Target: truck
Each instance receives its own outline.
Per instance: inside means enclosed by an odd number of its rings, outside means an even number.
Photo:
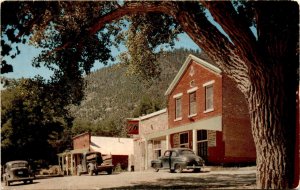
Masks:
[[[102,154],[99,152],[93,151],[91,152],[87,152],[82,154],[82,158],[79,165],[77,167],[77,175],[79,176],[82,174],[87,174],[91,176],[94,175],[92,174],[98,175],[99,172],[103,172],[103,171],[107,172],[108,175],[112,174],[113,168],[111,157],[110,159],[103,159]]]

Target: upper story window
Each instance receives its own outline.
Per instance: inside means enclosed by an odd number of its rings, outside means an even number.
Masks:
[[[189,93],[189,116],[197,115],[196,114],[197,110],[196,97],[196,91]]]
[[[213,109],[213,85],[211,84],[212,85],[205,86],[205,111],[212,111]]]
[[[181,97],[177,97],[176,99],[175,97],[175,119],[179,120],[180,119],[182,118],[182,101]]]
[[[203,85],[204,89],[205,87],[205,109],[204,113],[209,112],[214,110],[213,93],[213,86],[215,81],[213,80],[208,82],[204,84]]]

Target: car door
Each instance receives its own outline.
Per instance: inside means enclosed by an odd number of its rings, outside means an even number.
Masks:
[[[169,162],[171,151],[168,150],[166,151],[165,152],[161,159],[163,168],[169,168]]]
[[[170,159],[169,163],[170,161],[169,165],[170,169],[174,169],[174,162],[176,162],[178,158],[178,155],[176,151],[171,151],[170,155]]]

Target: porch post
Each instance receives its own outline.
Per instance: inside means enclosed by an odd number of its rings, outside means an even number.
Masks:
[[[197,150],[197,130],[195,129],[193,129],[193,133],[192,142],[193,142],[192,145],[193,151],[194,151],[196,155],[198,155]]]
[[[166,148],[167,150],[171,148],[170,143],[170,134],[169,134],[167,135],[166,136]]]

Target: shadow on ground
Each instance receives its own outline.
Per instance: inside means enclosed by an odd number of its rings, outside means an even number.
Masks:
[[[255,188],[256,180],[255,174],[242,174],[238,175],[234,174],[214,174],[210,175],[193,177],[176,177],[169,179],[160,179],[154,182],[145,182],[135,183],[131,186],[125,186],[110,188],[106,189],[210,189],[214,189],[218,188],[223,189],[251,189]]]

